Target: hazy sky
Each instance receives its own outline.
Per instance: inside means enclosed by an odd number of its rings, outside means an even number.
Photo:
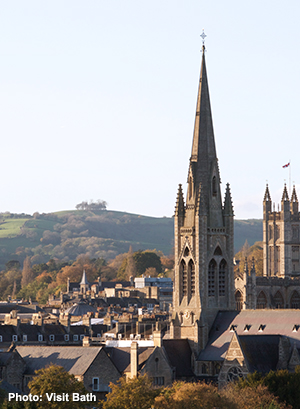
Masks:
[[[173,215],[178,184],[182,183],[185,189],[192,139],[201,55],[201,32],[204,27],[206,34],[206,59],[216,142],[223,192],[228,181],[231,186],[236,218],[261,218],[265,184],[268,179],[271,196],[277,203],[280,199],[285,179],[289,180],[289,170],[281,167],[291,159],[292,179],[300,191],[299,133],[300,83],[299,30],[300,1],[266,1],[126,0],[46,0],[1,0],[0,5],[0,77],[1,189],[0,212],[47,212],[72,209],[83,200],[102,199],[107,201],[109,209],[160,217]]]

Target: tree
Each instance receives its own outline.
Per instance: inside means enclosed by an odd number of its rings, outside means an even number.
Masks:
[[[107,396],[107,401],[103,405],[103,409],[148,409],[153,406],[155,397],[159,395],[161,389],[154,388],[151,380],[146,376],[148,375],[144,375],[139,377],[130,379],[126,382],[125,378],[121,378],[116,385],[111,383],[110,387],[112,391]]]
[[[33,273],[32,271],[30,258],[31,257],[27,256],[24,261],[23,266],[22,274],[21,285],[22,288],[28,285],[33,279]]]
[[[125,278],[128,280],[131,276],[134,277],[136,276],[136,271],[137,271],[136,267],[136,263],[133,256],[132,246],[130,246],[129,251],[127,257],[127,259],[125,271]]]
[[[42,395],[42,401],[36,402],[36,408],[38,409],[42,408],[53,409],[78,409],[85,408],[85,402],[76,401],[72,401],[72,394],[77,393],[82,396],[87,393],[82,382],[77,381],[75,377],[67,372],[63,367],[56,365],[51,365],[47,367],[36,371],[35,372],[36,375],[28,385],[30,389],[30,393],[33,395]],[[68,393],[69,395],[69,401],[53,401],[55,400],[48,401],[46,394],[56,393],[60,395]]]

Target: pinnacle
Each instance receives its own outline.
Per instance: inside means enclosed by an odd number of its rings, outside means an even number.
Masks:
[[[268,186],[268,184],[266,184],[266,188],[264,197],[264,201],[271,201],[271,198]]]
[[[284,188],[282,197],[282,201],[289,201],[288,193],[287,189],[286,184],[284,184]]]
[[[179,184],[177,196],[175,208],[175,215],[182,214],[184,213],[184,207],[185,207],[184,203],[184,199],[183,195],[182,186],[183,185]]]
[[[233,205],[231,196],[230,187],[229,183],[226,184],[226,189],[224,203],[224,211],[225,215],[233,215]]]
[[[293,189],[291,198],[291,202],[298,202],[298,200],[296,192],[295,185],[293,185]]]

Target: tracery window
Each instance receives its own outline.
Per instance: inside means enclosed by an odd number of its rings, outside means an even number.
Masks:
[[[210,297],[215,296],[215,280],[216,264],[215,260],[211,260],[209,264],[208,273],[208,296]]]
[[[186,264],[184,260],[182,260],[181,263],[181,268],[182,286],[182,296],[188,295],[187,294],[187,268]]]
[[[191,260],[190,259],[188,266],[190,281],[190,292],[191,296],[195,294],[195,266],[193,261]]]
[[[280,309],[284,308],[284,300],[282,295],[280,291],[277,291],[274,297],[274,301],[275,305],[276,308]]]
[[[226,276],[227,264],[225,260],[224,259],[220,262],[219,269],[219,296],[224,296],[225,294],[226,280]]]

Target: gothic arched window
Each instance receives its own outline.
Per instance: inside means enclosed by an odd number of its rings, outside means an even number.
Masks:
[[[195,266],[193,260],[190,260],[188,264],[188,269],[190,281],[190,292],[191,296],[195,294]]]
[[[215,277],[216,267],[216,263],[214,259],[212,259],[209,264],[208,273],[208,297],[215,296]]]
[[[295,290],[292,294],[290,301],[290,308],[295,309],[300,309],[300,298],[299,293]]]
[[[243,298],[241,293],[238,289],[235,294],[236,308],[239,311],[241,311],[243,307]]]
[[[181,271],[182,289],[182,296],[188,295],[187,294],[187,268],[186,264],[184,260],[182,260],[181,263]]]
[[[260,309],[265,309],[267,306],[267,299],[265,293],[262,291],[261,291],[258,296],[257,299],[257,308]]]
[[[276,308],[280,309],[284,308],[284,300],[282,295],[280,291],[277,291],[274,297],[274,303]]]
[[[226,278],[227,264],[225,260],[223,258],[219,266],[219,296],[225,296],[226,282]]]

